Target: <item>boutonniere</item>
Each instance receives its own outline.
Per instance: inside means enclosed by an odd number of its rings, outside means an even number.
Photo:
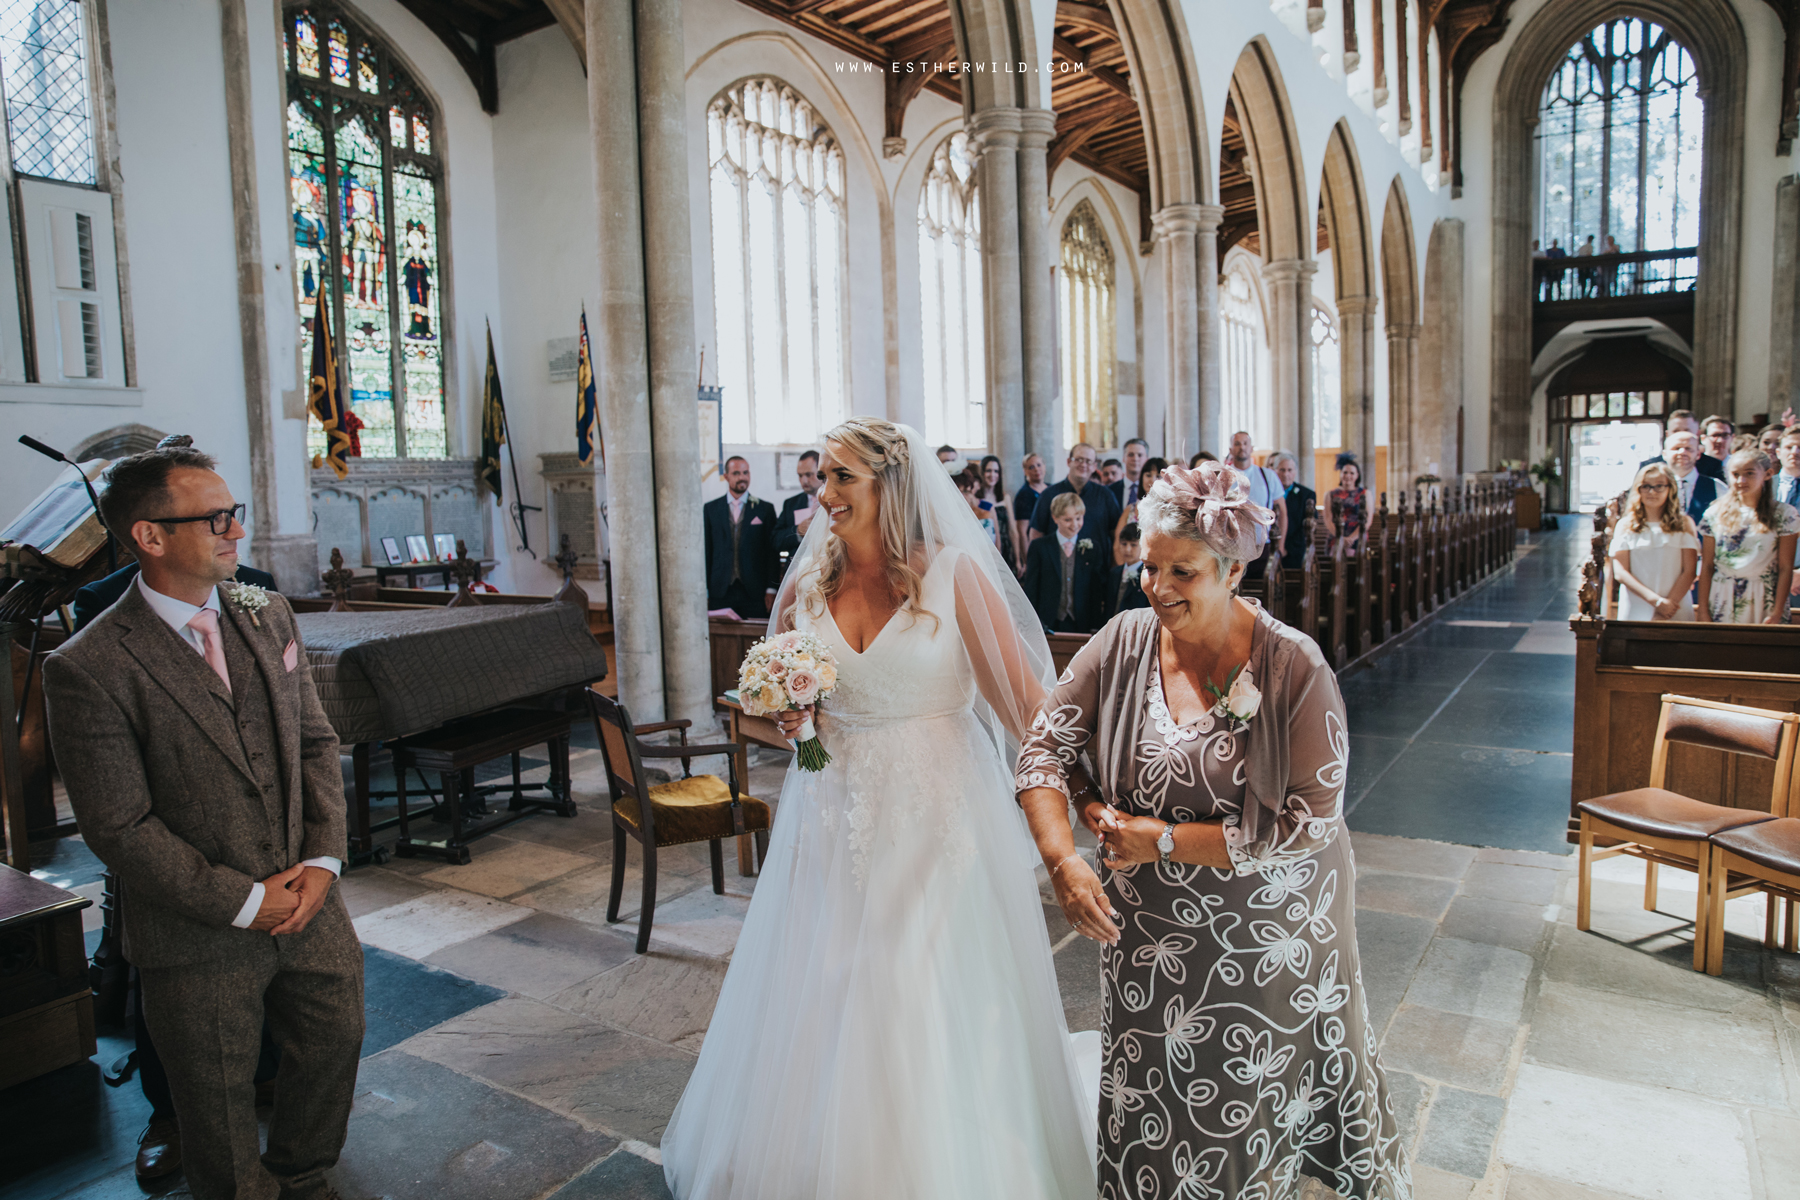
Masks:
[[[1092,539],[1086,538],[1081,538],[1076,545],[1076,549],[1077,553],[1087,553],[1093,551],[1093,543]]]
[[[231,584],[227,593],[229,599],[242,612],[249,616],[254,626],[260,628],[259,613],[270,604],[270,596],[267,590],[257,585],[239,582]]]
[[[1228,677],[1225,689],[1221,689],[1208,680],[1206,689],[1216,700],[1211,712],[1226,722],[1230,733],[1235,734],[1245,729],[1260,707],[1261,694],[1244,671],[1244,666],[1238,666]]]

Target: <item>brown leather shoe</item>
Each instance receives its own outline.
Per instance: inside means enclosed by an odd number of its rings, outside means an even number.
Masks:
[[[135,1161],[135,1169],[138,1180],[147,1181],[165,1178],[182,1170],[180,1134],[176,1120],[172,1118],[152,1119],[139,1139],[139,1146]]]

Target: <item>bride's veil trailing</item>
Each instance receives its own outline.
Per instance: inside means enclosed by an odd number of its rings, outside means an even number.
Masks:
[[[955,551],[956,612],[910,614],[912,620],[938,620],[959,626],[981,688],[976,710],[1010,776],[1019,736],[1025,731],[1055,679],[1055,668],[1042,626],[1018,581],[921,434],[909,426],[864,418],[855,422],[886,441],[888,462],[874,465],[882,488],[893,490],[907,528],[908,549],[924,576],[941,555]],[[823,513],[813,521],[784,578],[769,625],[770,634],[792,627],[793,609],[803,606],[818,617],[825,602],[816,589],[831,532]]]

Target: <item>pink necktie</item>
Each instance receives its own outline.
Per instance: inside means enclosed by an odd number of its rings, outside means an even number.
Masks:
[[[229,694],[231,686],[219,631],[218,613],[211,609],[203,609],[188,622],[188,627],[199,634],[202,642],[202,653],[209,666],[217,673]]]

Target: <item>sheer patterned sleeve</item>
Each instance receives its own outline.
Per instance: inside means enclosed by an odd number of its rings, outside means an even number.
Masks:
[[[1016,770],[1015,787],[1020,792],[1036,787],[1050,787],[1070,796],[1069,775],[1094,734],[1099,705],[1102,669],[1106,656],[1100,645],[1112,640],[1098,635],[1082,646],[1052,690],[1022,741]]]
[[[1022,629],[1018,609],[1031,616],[1019,592],[1016,605],[967,553],[956,554],[954,574],[957,623],[981,693],[1011,744],[1023,739],[1053,676],[1053,662],[1046,642],[1035,624]]]
[[[1348,735],[1343,702],[1333,673],[1318,655],[1295,655],[1287,684],[1290,690],[1289,767],[1285,800],[1278,812],[1246,796],[1243,813],[1227,815],[1223,820],[1226,849],[1237,875],[1247,875],[1300,862],[1328,846],[1342,831],[1341,806],[1347,773]]]

